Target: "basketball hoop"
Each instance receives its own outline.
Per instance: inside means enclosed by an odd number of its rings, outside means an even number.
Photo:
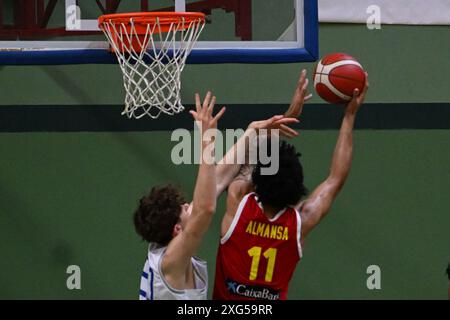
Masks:
[[[138,119],[147,115],[155,119],[162,113],[173,115],[184,110],[180,97],[181,85],[181,74],[184,68],[186,60],[198,38],[205,24],[205,17],[204,13],[154,12],[135,13],[102,15],[99,19],[99,26],[108,39],[112,50],[116,55],[123,74],[124,86],[126,91],[125,108],[122,114],[126,114],[130,118]]]

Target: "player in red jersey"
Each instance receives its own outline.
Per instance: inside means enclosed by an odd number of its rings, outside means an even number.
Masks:
[[[361,93],[355,90],[353,98],[346,107],[328,178],[316,188],[306,200],[301,201],[306,192],[303,182],[303,170],[299,160],[299,156],[294,147],[284,142],[279,145],[279,171],[274,175],[263,175],[262,170],[267,166],[260,162],[251,170],[243,167],[240,175],[228,186],[227,207],[221,228],[221,239],[217,256],[215,281],[213,299],[265,299],[270,300],[287,299],[289,281],[302,254],[302,247],[307,236],[329,211],[334,200],[343,186],[350,170],[353,146],[353,130],[356,113],[363,102],[368,88],[368,80],[366,86]],[[303,72],[291,107],[285,115],[289,117],[300,115],[307,95],[307,84],[306,73]],[[253,127],[259,127],[257,122]]]

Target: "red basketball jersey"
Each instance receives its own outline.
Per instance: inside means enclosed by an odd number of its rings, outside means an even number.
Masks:
[[[220,243],[216,264],[216,272],[213,299],[228,300],[244,300],[265,299],[270,300],[287,299],[288,285],[297,264],[301,257],[300,233],[301,227],[301,219],[299,213],[293,208],[286,208],[278,213],[274,218],[270,219],[264,214],[261,206],[253,192],[244,197],[240,204],[230,227]]]

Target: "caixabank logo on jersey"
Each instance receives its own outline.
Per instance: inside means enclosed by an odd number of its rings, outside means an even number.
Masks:
[[[230,293],[237,295],[246,297],[251,298],[263,299],[268,300],[280,300],[280,292],[266,287],[260,286],[253,286],[239,283],[233,280],[228,278],[226,281],[227,289]]]

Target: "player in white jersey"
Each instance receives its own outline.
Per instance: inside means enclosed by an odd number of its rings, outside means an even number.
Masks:
[[[216,207],[216,184],[215,163],[207,156],[208,147],[210,154],[214,149],[214,138],[206,135],[208,130],[217,128],[217,123],[225,111],[225,107],[221,109],[215,117],[212,114],[216,99],[209,91],[202,105],[198,93],[196,97],[196,111],[190,111],[199,126],[203,153],[200,163],[192,204],[186,203],[178,190],[174,186],[154,187],[148,196],[143,197],[134,215],[134,222],[137,233],[145,240],[149,242],[148,257],[144,267],[141,280],[140,299],[163,299],[167,300],[188,299],[207,299],[207,276],[206,263],[194,257],[196,251],[210,223]]]

